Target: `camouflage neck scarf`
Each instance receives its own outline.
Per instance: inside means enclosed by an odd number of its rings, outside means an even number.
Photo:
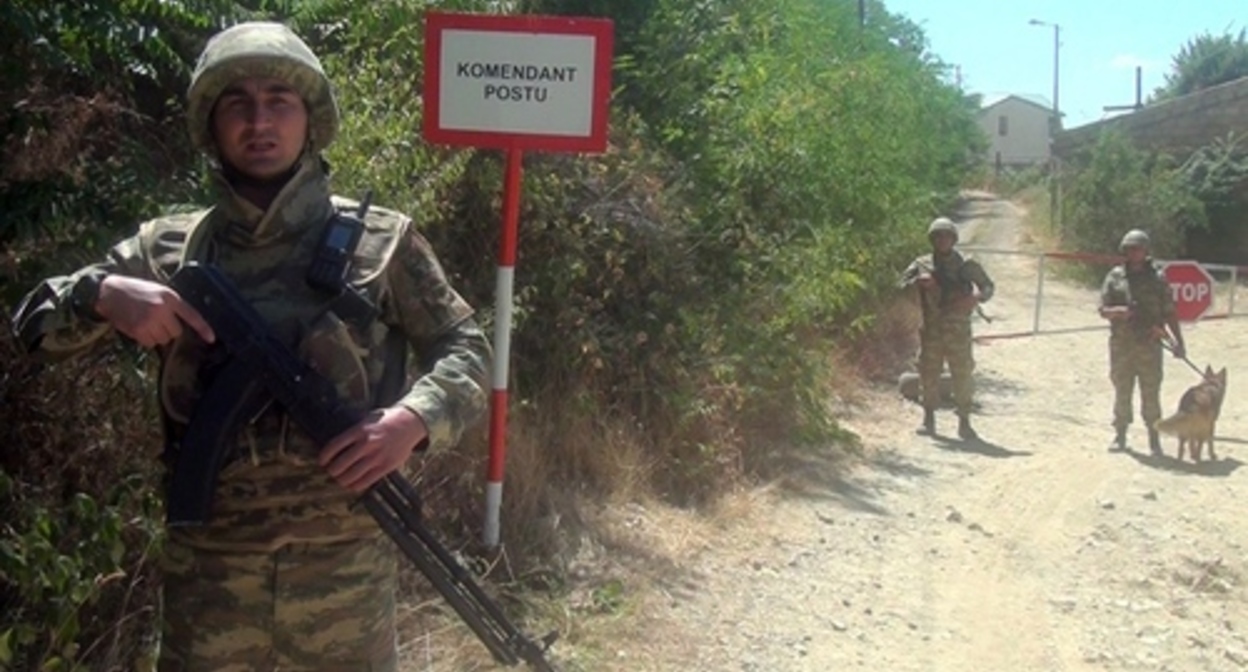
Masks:
[[[333,212],[329,188],[327,167],[319,155],[307,154],[296,166],[268,208],[264,211],[238,194],[224,169],[213,170],[212,177],[218,191],[218,210],[228,222],[226,234],[232,244],[247,247],[260,247],[286,237],[301,234],[311,227],[320,227]]]

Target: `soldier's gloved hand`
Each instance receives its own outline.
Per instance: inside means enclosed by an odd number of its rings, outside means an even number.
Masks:
[[[925,289],[930,289],[938,285],[936,280],[930,273],[923,273],[918,276],[917,281],[916,281],[920,288]]]
[[[414,449],[428,437],[428,428],[420,416],[404,407],[390,407],[372,412],[362,421],[329,442],[320,453],[319,462],[340,485],[355,492],[362,492],[405,463],[412,454]]]
[[[200,313],[170,288],[155,282],[118,275],[108,275],[101,281],[94,311],[121,333],[147,348],[167,344],[182,335],[184,325],[189,326],[207,343],[215,341],[215,334]]]

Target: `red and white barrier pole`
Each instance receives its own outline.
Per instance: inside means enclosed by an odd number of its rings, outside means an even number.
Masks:
[[[509,362],[514,290],[514,267],[516,262],[522,177],[522,150],[513,147],[506,150],[506,167],[503,196],[503,221],[496,286],[496,311],[494,325],[492,389],[489,431],[489,457],[486,488],[486,507],[483,540],[488,547],[497,547],[500,537],[500,516],[506,447],[506,430],[508,403]]]

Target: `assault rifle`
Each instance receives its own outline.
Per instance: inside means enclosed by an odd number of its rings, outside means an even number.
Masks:
[[[926,261],[920,261],[907,268],[903,273],[900,286],[904,288],[910,287],[926,276],[935,279],[940,291],[938,305],[945,308],[955,296],[964,296],[969,294],[969,282],[964,286],[956,286],[964,283],[958,283],[948,277]],[[983,306],[977,303],[974,310],[985,322],[992,323],[992,318],[983,311]]]
[[[358,423],[363,416],[340,401],[333,383],[303,362],[271,333],[266,323],[218,268],[189,262],[174,274],[169,284],[204,317],[231,358],[201,397],[198,411],[180,440],[168,500],[169,523],[173,526],[203,524],[209,515],[216,478],[242,421],[252,418],[274,401],[282,407],[292,422],[321,446]],[[399,472],[393,472],[368,489],[361,497],[364,507],[491,652],[497,662],[511,667],[522,660],[538,672],[557,672],[544,655],[557,636],[555,631],[543,637],[540,644],[518,630],[466,570],[421,521],[419,493]]]

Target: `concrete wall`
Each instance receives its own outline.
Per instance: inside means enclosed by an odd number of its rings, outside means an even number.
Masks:
[[[1178,98],[1147,106],[1138,111],[1057,133],[1054,140],[1054,152],[1063,159],[1094,144],[1101,133],[1109,129],[1114,129],[1125,134],[1138,148],[1171,153],[1181,157],[1217,138],[1225,138],[1229,133],[1248,134],[1248,76]]]
[[[991,144],[986,157],[990,165],[995,165],[998,161],[1003,165],[1028,165],[1048,162],[1049,155],[1049,142],[1051,111],[1015,97],[1008,97],[993,105],[982,109],[979,114],[979,124]],[[1004,118],[1004,130],[1001,126]]]

